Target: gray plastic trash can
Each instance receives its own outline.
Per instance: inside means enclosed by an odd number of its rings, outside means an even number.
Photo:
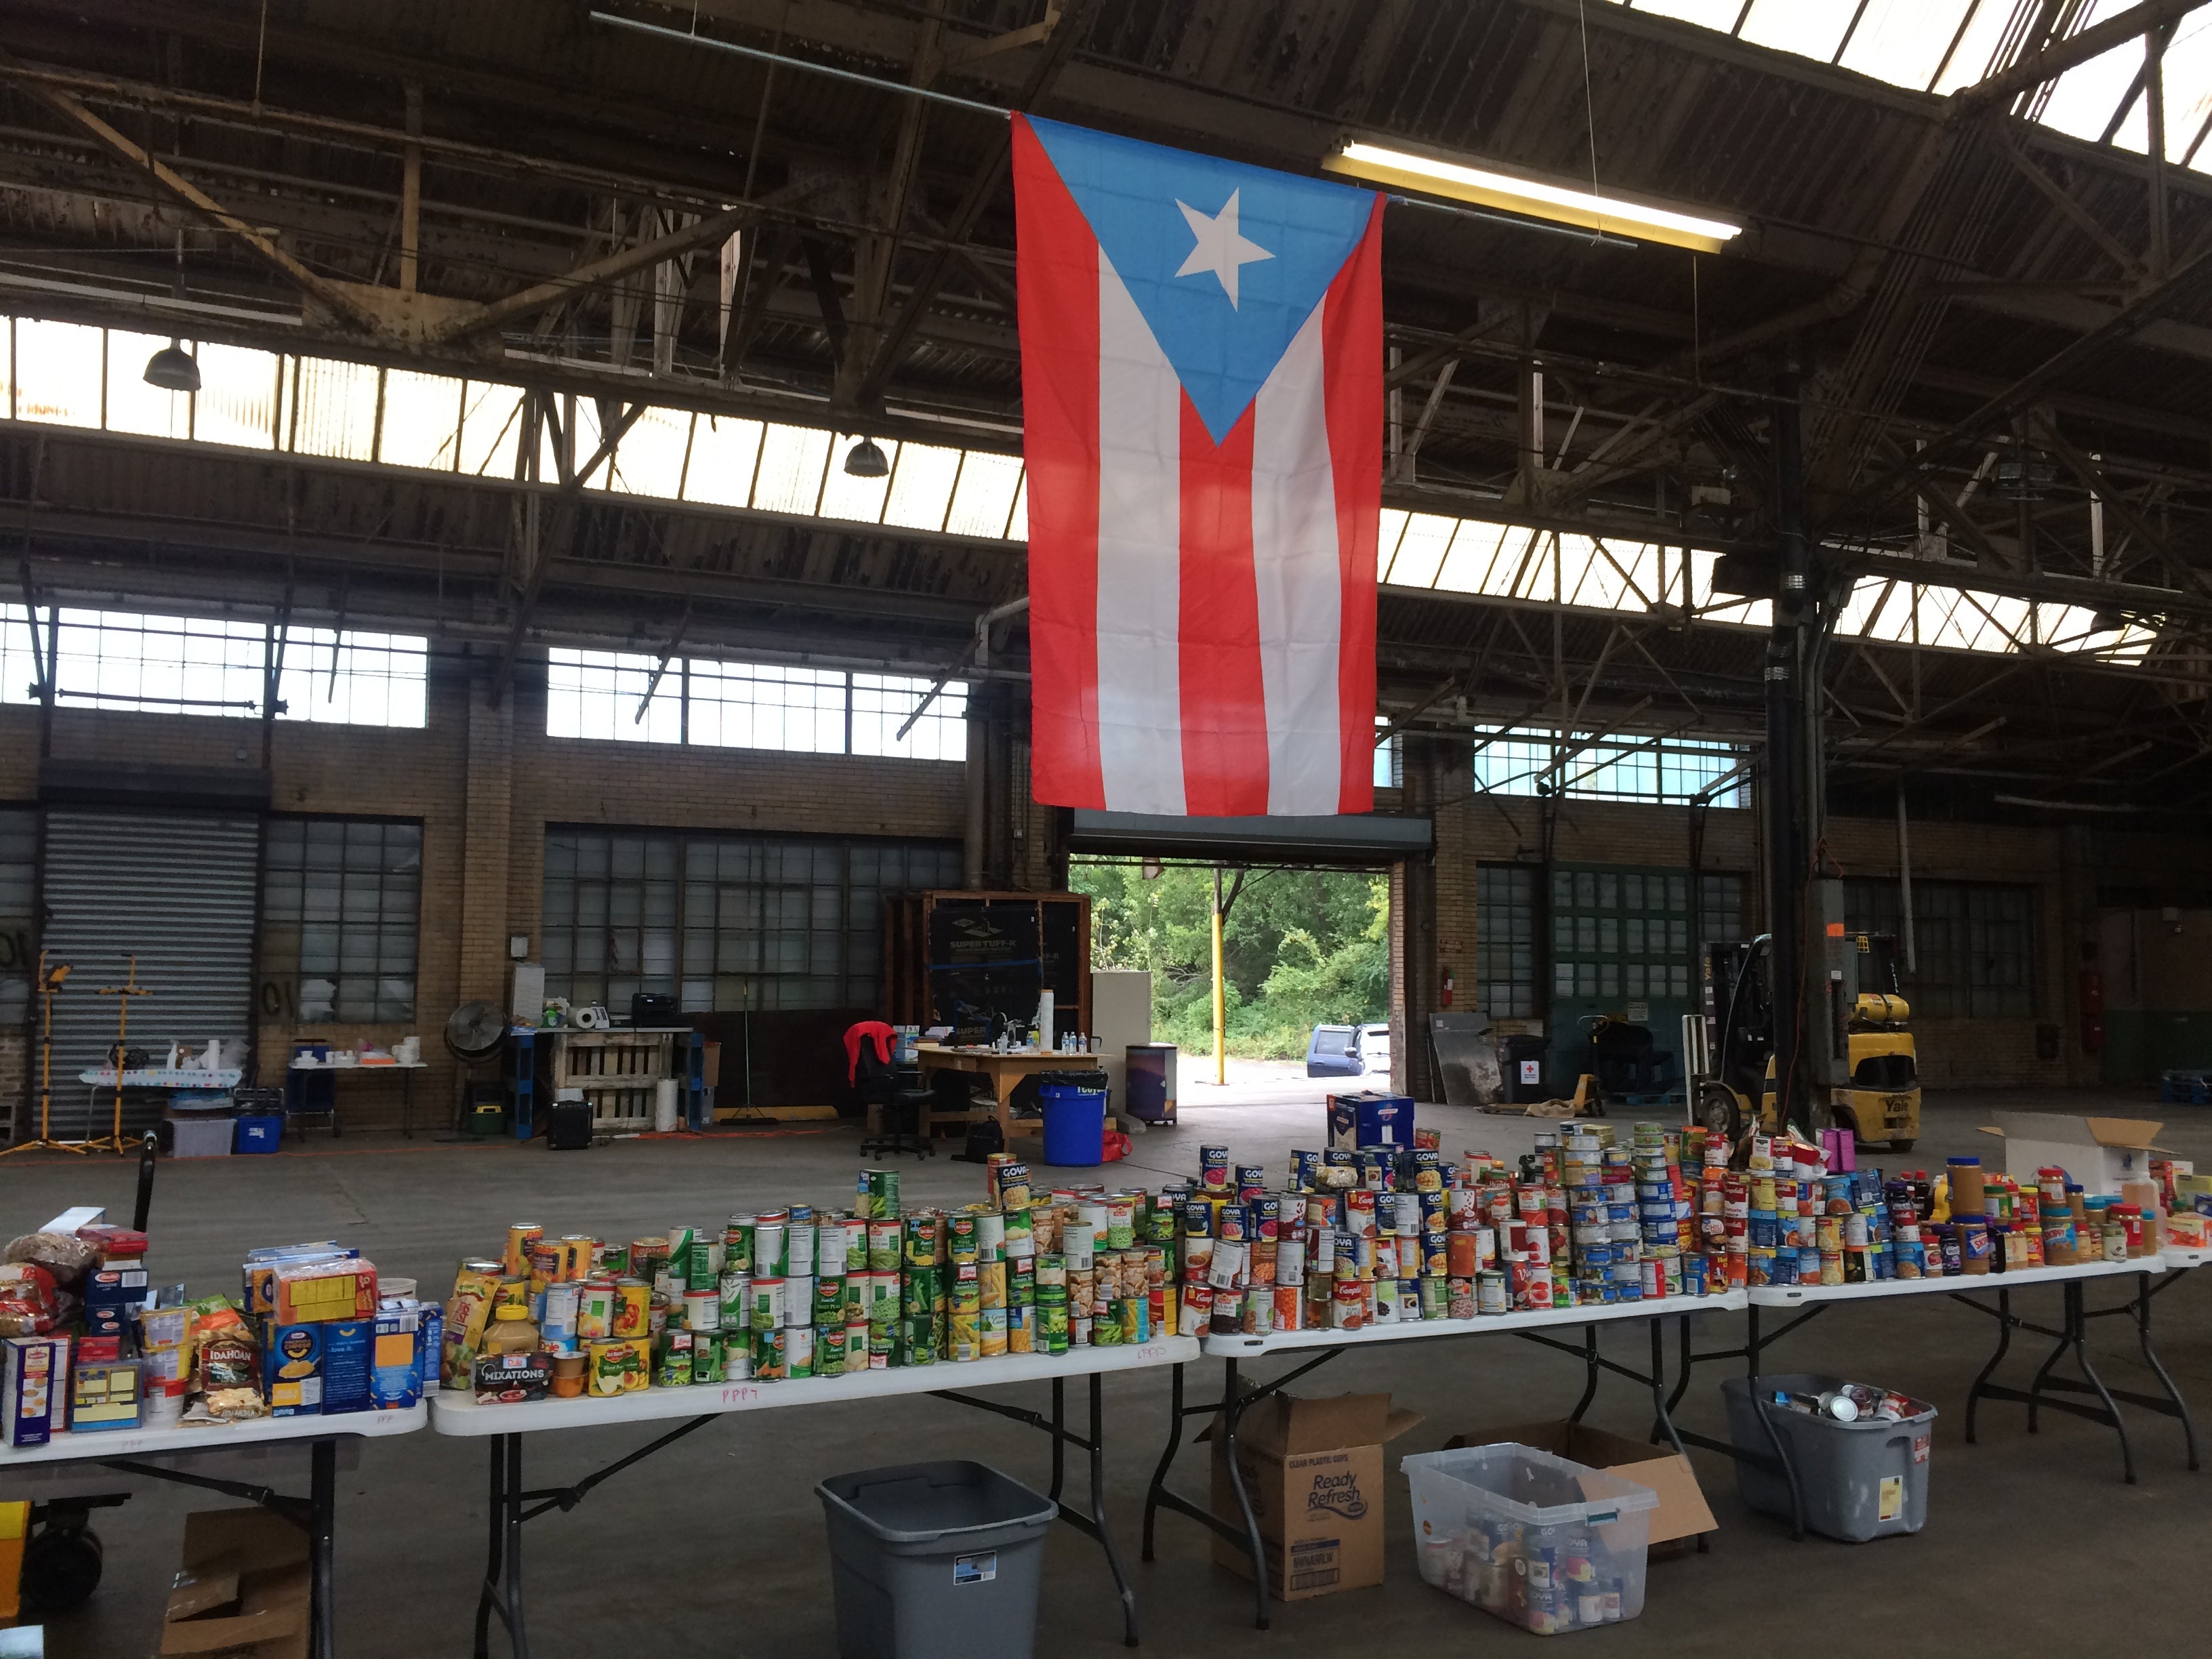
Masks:
[[[1045,1535],[1058,1506],[994,1469],[969,1461],[945,1461],[831,1476],[817,1486],[828,1524],[840,1659],[1032,1659]]]
[[[1856,1543],[1886,1535],[1917,1533],[1924,1526],[1934,1407],[1914,1400],[1915,1412],[1898,1421],[1867,1418],[1849,1424],[1771,1404],[1776,1392],[1815,1396],[1842,1388],[1843,1379],[1819,1374],[1770,1374],[1760,1376],[1757,1401],[1746,1378],[1726,1378],[1722,1383],[1734,1447],[1771,1462],[1774,1447],[1759,1422],[1759,1400],[1796,1473],[1807,1527],[1832,1539]],[[1787,1519],[1792,1516],[1789,1484],[1781,1471],[1738,1458],[1735,1462],[1739,1497],[1753,1509]]]

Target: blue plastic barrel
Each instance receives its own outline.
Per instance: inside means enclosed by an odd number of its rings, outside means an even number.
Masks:
[[[1095,1166],[1103,1163],[1107,1091],[1050,1084],[1038,1089],[1042,1111],[1042,1163],[1058,1166]]]

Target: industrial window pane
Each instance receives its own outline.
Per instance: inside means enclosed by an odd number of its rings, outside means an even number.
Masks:
[[[1529,1018],[1535,1014],[1534,951],[1535,881],[1533,869],[1511,865],[1477,865],[1476,981],[1478,1006],[1494,1018]]]
[[[101,423],[103,345],[100,329],[88,325],[18,318],[15,325],[15,419],[97,429]]]
[[[459,439],[465,383],[458,378],[387,369],[385,373],[384,408],[380,428],[379,460],[386,465],[450,471],[454,467]]]
[[[955,481],[960,467],[961,452],[957,449],[908,443],[898,446],[882,522],[906,528],[935,531],[942,528],[952,499]]]
[[[631,835],[559,828],[548,830],[543,929],[549,995],[623,1002],[632,989],[673,992],[686,1012],[726,1009],[875,1008],[879,972],[880,887],[862,884],[889,866],[903,872],[898,888],[943,887],[957,883],[960,855],[957,844],[883,843],[778,836]],[[607,872],[602,878],[568,873],[574,870]]]
[[[879,477],[859,477],[845,471],[845,458],[859,441],[859,434],[838,434],[830,444],[830,462],[818,509],[822,517],[849,520],[872,524],[882,521],[890,481],[888,474]],[[894,441],[884,440],[878,444],[893,465],[900,446]]]
[[[291,358],[292,388],[283,447],[295,453],[363,461],[374,460],[379,371],[373,367],[313,357]],[[111,425],[116,401],[112,386],[113,365],[118,347],[111,340]]]
[[[1022,462],[1016,457],[969,452],[964,458],[945,527],[948,532],[976,537],[1004,538],[1008,526],[1012,504],[1022,475]]]
[[[427,637],[295,628],[289,629],[279,679],[279,720],[422,728],[427,721]]]
[[[799,752],[842,753],[846,751],[847,676],[842,672],[759,665],[711,663],[694,660],[689,676],[690,741],[702,745],[769,749]]]
[[[201,390],[193,396],[192,437],[200,441],[264,449],[275,448],[278,435],[279,359],[275,353],[202,341],[195,351],[202,378]]]
[[[683,483],[683,499],[694,503],[743,507],[750,502],[766,428],[761,422],[723,416],[701,416],[696,420],[691,435],[690,454]]]
[[[520,388],[471,380],[464,387],[459,471],[474,476],[507,478],[515,477],[522,425],[522,393]]]
[[[790,514],[813,514],[821,498],[830,456],[830,434],[815,429],[772,423],[766,427],[751,503],[757,509]]]
[[[147,383],[143,376],[149,357],[171,345],[169,337],[118,331],[109,331],[106,349],[106,424],[109,431],[172,439],[189,439],[192,434],[192,397],[191,393],[169,391]]]
[[[420,900],[422,830],[419,822],[276,817],[268,821],[264,846],[261,1003],[264,1012],[300,1023],[392,1024],[413,1022]]]
[[[903,677],[856,673],[851,677],[853,754],[965,761],[967,738],[966,718],[967,687],[963,682],[948,681],[937,690],[938,682]]]

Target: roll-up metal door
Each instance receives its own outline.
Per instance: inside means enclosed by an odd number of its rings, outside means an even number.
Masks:
[[[260,828],[258,818],[192,813],[145,814],[49,809],[43,887],[48,960],[73,969],[54,1006],[55,1134],[75,1139],[84,1133],[87,1091],[77,1074],[97,1065],[117,1036],[118,998],[97,994],[101,987],[123,987],[135,953],[137,985],[151,994],[131,1000],[128,1040],[158,1060],[171,1041],[203,1049],[210,1038],[245,1039],[249,1034]],[[125,1132],[144,1128],[160,1115],[155,1097],[126,1099]],[[103,1090],[95,1134],[107,1132],[109,1100]]]

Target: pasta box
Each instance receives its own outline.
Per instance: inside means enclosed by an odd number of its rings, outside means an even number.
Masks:
[[[69,1340],[66,1337],[34,1335],[9,1338],[0,1355],[0,1425],[9,1446],[33,1447],[48,1443],[53,1433],[65,1427],[66,1383],[69,1373]]]

